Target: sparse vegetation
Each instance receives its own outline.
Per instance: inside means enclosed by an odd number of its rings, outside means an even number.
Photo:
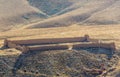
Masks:
[[[120,19],[120,0],[7,0],[9,1],[4,0],[0,0],[0,73],[0,77],[104,77],[119,77],[120,75],[120,58],[119,60],[120,54]],[[117,50],[113,53],[111,53],[111,50],[100,48],[84,48],[72,49],[71,45],[70,45],[68,50],[53,50],[41,52],[42,51],[32,51],[28,53],[27,54],[13,48],[9,48],[3,47],[3,40],[6,38],[12,40],[21,40],[45,38],[57,38],[72,37],[76,37],[85,36],[83,35],[87,34],[94,39],[99,39],[99,43],[104,41],[109,42],[115,42]],[[104,65],[104,68],[102,68],[102,65]]]

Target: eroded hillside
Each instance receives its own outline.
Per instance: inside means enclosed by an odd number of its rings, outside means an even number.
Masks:
[[[86,51],[85,49],[81,50],[75,50],[77,49],[69,50],[57,50],[40,52],[38,51],[32,51],[31,53],[23,54],[21,52],[14,49],[5,49],[1,47],[0,48],[0,62],[1,70],[2,70],[0,74],[1,76],[10,77],[14,76],[23,77],[41,77],[39,76],[50,77],[56,76],[61,77],[59,76],[69,77],[73,76],[80,77],[86,77],[91,76],[89,77],[93,77],[97,76],[87,72],[85,72],[85,71],[93,68],[98,69],[100,68],[102,63],[104,63],[107,70],[108,72],[104,75],[111,77],[119,77],[119,54],[119,50],[113,54],[109,53],[109,50],[104,50],[104,53],[101,49],[99,50],[95,48],[89,49],[89,47]],[[115,42],[117,48],[119,49],[120,47],[120,41],[119,37],[120,33],[120,29],[119,31],[120,26],[119,25],[103,26],[105,25],[97,26],[88,26],[72,25],[74,26],[56,28],[28,29],[18,29],[5,32],[1,32],[0,37],[0,45],[2,46],[3,39],[6,38],[13,40],[27,39],[50,38],[71,37],[75,37],[82,36],[86,34],[89,34],[91,38],[103,40],[107,42]],[[112,56],[112,57],[109,61],[108,56]],[[103,52],[99,54],[98,52]]]
[[[13,27],[20,26],[27,24],[31,22],[33,22],[46,18],[47,16],[39,10],[29,5],[29,3],[25,0],[0,0],[0,30],[7,30]]]
[[[0,0],[1,5],[0,6],[0,30],[4,31],[7,30],[8,30],[14,27],[15,28],[21,28],[19,27],[28,28],[43,28],[54,27],[69,26],[74,24],[91,25],[104,25],[119,24],[120,22],[120,12],[119,14],[120,8],[119,10],[120,4],[120,0],[73,0],[75,1],[67,0],[46,0],[10,0],[8,1],[4,0]]]
[[[45,27],[43,28],[53,27],[64,26],[68,26],[74,24],[80,24],[84,25],[85,23],[85,25],[92,24],[97,25],[101,25],[101,24],[103,25],[118,24],[120,23],[119,18],[120,15],[119,14],[120,8],[119,10],[120,0],[98,0],[100,1],[96,0],[86,0],[88,1],[84,0],[86,1],[76,1],[67,7],[65,8],[64,6],[64,9],[62,8],[54,14],[54,10],[53,12],[52,10],[53,14],[52,17],[49,18],[43,21],[24,27],[27,28],[41,28]],[[45,8],[45,11],[50,12],[51,12],[51,10],[46,10]],[[58,9],[59,7],[54,5],[52,5]],[[49,7],[53,10],[56,8],[51,8],[53,6]],[[61,4],[61,6],[64,5],[64,4],[65,3]],[[42,9],[44,8],[40,7],[38,8]],[[47,3],[43,3],[44,5]],[[50,2],[49,0],[48,4]],[[57,3],[56,0],[55,2]],[[45,7],[47,7],[46,5]]]
[[[85,1],[83,0],[71,0],[73,1],[69,0],[43,0],[45,1],[41,0],[26,0],[29,1],[30,4],[35,7],[39,9],[45,13],[49,15],[53,15],[69,7],[77,2],[81,1]]]

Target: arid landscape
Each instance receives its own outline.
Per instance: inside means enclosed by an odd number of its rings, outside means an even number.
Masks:
[[[0,77],[120,77],[120,12],[120,0],[0,0]],[[28,40],[39,39],[47,39],[51,38],[52,40],[33,42]],[[83,37],[86,35],[90,36],[84,40],[80,41],[81,40],[75,37]],[[20,42],[15,42],[11,43],[10,41],[19,41],[21,40],[26,40],[28,41]],[[65,38],[72,38],[72,40],[62,40]],[[63,38],[61,39],[56,41],[55,38]],[[21,51],[28,47],[30,47],[25,51]],[[113,45],[115,46],[108,46],[109,43]],[[6,38],[9,42],[4,42]],[[35,51],[35,47],[39,49]],[[19,47],[23,47],[23,49]],[[31,49],[34,48],[34,50]],[[42,49],[43,46],[43,51]]]

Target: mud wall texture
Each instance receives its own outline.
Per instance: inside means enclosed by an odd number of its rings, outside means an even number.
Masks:
[[[105,48],[109,49],[116,50],[115,45],[114,43],[101,43],[95,42],[97,43],[92,42],[94,43],[88,43],[76,44],[73,45],[73,48],[80,48],[84,47],[82,48],[89,47],[96,47]]]
[[[98,47],[103,48],[114,50],[115,50],[115,48],[114,43],[82,43],[78,44],[75,44],[71,45],[73,49],[80,48],[84,48],[93,47],[97,47],[100,48]],[[42,50],[40,51],[45,50],[57,50],[62,49],[60,50],[65,49],[69,49],[70,46],[68,45],[58,45],[54,46],[52,45],[44,46],[46,45],[42,46],[38,46],[34,47],[36,46],[30,47],[29,46],[29,50],[33,51],[36,50]]]
[[[29,51],[28,47],[24,46],[22,46],[13,42],[6,40],[4,42],[4,46],[10,48],[14,48],[20,50],[24,52]]]
[[[31,50],[32,51],[37,50],[41,51],[54,50],[63,50],[68,49],[68,45],[60,45],[52,46],[54,45],[51,45],[47,46],[42,46],[32,47],[28,47],[30,51]]]
[[[87,36],[83,36],[85,37],[79,37],[65,38],[54,38],[42,39],[38,39],[24,40],[14,40],[10,41],[10,42],[18,44],[26,45],[33,44],[49,44],[62,43],[76,42],[81,42],[88,41],[89,37]]]
[[[70,47],[73,48],[78,48],[85,47],[83,48],[88,47],[98,47],[105,48],[109,49],[116,50],[116,47],[114,42],[110,43],[106,43],[98,42],[100,41],[96,39],[92,39],[88,37],[90,36],[86,35],[84,37],[80,37],[64,38],[53,38],[43,39],[39,39],[23,40],[11,40],[13,41],[5,39],[4,42],[4,46],[6,46],[10,48],[15,48],[24,52],[38,50],[42,50],[40,51],[47,50],[57,50],[62,49],[60,50],[65,49],[70,49]],[[75,43],[70,46],[71,45],[66,44],[62,44],[62,45],[56,43],[71,43],[74,42],[79,42],[75,44]],[[35,45],[33,46],[24,46],[26,45]],[[39,45],[39,46],[36,45],[40,44]],[[52,45],[55,44],[57,45]]]

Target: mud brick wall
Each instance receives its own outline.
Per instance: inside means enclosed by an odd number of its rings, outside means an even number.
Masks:
[[[82,48],[93,47],[99,47],[103,48],[112,49],[114,52],[116,49],[114,43],[97,43],[90,42],[86,43],[74,44],[72,46],[73,49],[77,48],[81,48],[84,47]],[[41,46],[37,46],[35,47],[36,46],[31,47],[27,47],[29,48],[29,50],[33,51],[37,50],[41,51],[50,50],[57,50],[61,49],[59,50],[65,49],[69,49],[70,46],[68,45],[55,45],[57,46],[51,45],[45,45]]]
[[[28,47],[30,51],[34,51],[37,50],[41,51],[54,50],[61,50],[68,49],[68,45],[60,45],[52,46],[54,45],[49,45],[47,46],[40,46],[32,47]]]
[[[84,37],[80,37],[64,38],[53,38],[43,39],[39,39],[23,40],[11,40],[13,41],[5,39],[4,42],[4,46],[6,46],[10,48],[15,48],[22,51],[23,52],[38,50],[42,50],[40,51],[47,50],[54,50],[65,49],[69,49],[70,47],[69,45],[65,45],[65,44],[63,46],[63,44],[61,45],[57,44],[59,45],[53,45],[51,44],[62,43],[66,43],[75,42],[80,42],[71,46],[73,47],[71,48],[76,48],[85,47],[83,48],[88,47],[99,47],[111,49],[115,51],[116,49],[115,43],[106,43],[98,42],[100,41],[96,39],[92,39],[88,37],[90,36],[86,35]],[[41,46],[24,46],[27,45],[36,45],[38,44]],[[42,44],[47,44],[45,45]]]
[[[115,51],[116,49],[115,44],[113,43],[101,43],[95,42],[97,43],[92,42],[90,43],[88,43],[76,44],[73,45],[73,48],[80,48],[85,47],[83,48],[90,47],[99,47],[104,48],[111,49]]]
[[[17,46],[18,45],[12,42],[8,42],[8,45],[6,45],[10,48],[16,48]]]
[[[17,44],[27,45],[32,44],[47,44],[60,43],[65,43],[74,42],[78,42],[87,41],[88,37],[89,36],[84,36],[86,37],[80,37],[66,38],[54,38],[42,39],[38,39],[24,40],[16,40],[10,41]]]
[[[4,45],[4,47],[8,47],[8,40],[6,39],[4,39],[3,47]]]

